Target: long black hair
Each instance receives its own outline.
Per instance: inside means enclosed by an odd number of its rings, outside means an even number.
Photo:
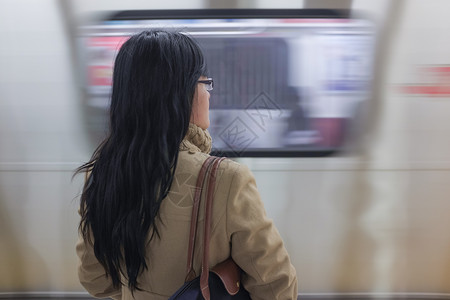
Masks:
[[[95,151],[89,162],[78,168],[76,173],[86,172],[88,176],[82,193],[80,209],[81,217],[79,228],[80,233],[87,242],[93,243],[94,254],[112,280],[114,287],[122,286],[121,273],[128,278],[128,287],[133,291],[138,288],[137,277],[143,270],[148,268],[146,257],[146,242],[159,233],[155,223],[162,200],[166,197],[172,183],[178,157],[180,143],[188,131],[194,93],[199,77],[206,74],[206,67],[202,53],[197,43],[183,33],[151,30],[134,35],[123,44],[115,60],[110,110],[110,127],[108,136]]]

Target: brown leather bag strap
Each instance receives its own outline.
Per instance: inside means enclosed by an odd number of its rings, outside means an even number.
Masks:
[[[207,300],[210,300],[210,292],[208,283],[209,275],[209,247],[211,227],[211,222],[212,208],[215,189],[215,184],[217,176],[217,171],[220,164],[225,158],[223,157],[214,160],[210,175],[208,178],[206,203],[205,204],[205,216],[204,229],[203,252],[203,258],[201,271],[200,282],[200,286],[203,297]]]
[[[199,210],[199,206],[202,193],[203,185],[205,177],[211,167],[213,162],[217,157],[209,156],[204,162],[200,170],[197,180],[194,197],[193,202],[194,200],[193,206],[191,220],[189,242],[188,251],[187,266],[185,282],[189,281],[197,277],[193,268],[193,255],[194,251],[197,228]]]

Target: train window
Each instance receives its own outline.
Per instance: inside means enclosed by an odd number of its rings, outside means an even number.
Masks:
[[[82,27],[80,33],[81,53],[86,65],[86,104],[94,130],[101,130],[109,97],[113,61],[118,49],[128,36],[135,32],[148,28],[178,28],[197,39],[204,51],[208,65],[209,76],[214,78],[215,86],[211,96],[210,109],[211,126],[209,130],[213,138],[213,153],[219,155],[238,156],[321,156],[333,153],[341,148],[359,111],[359,106],[369,99],[373,57],[374,37],[372,24],[368,21],[350,18],[346,12],[325,10],[256,10],[245,10],[123,11],[93,25]]]

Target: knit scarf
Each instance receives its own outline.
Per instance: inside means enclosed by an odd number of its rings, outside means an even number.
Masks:
[[[212,140],[209,132],[192,123],[189,123],[189,128],[187,133],[180,145],[180,151],[187,151],[189,150],[194,151],[198,151],[203,152],[209,154],[211,150],[212,144]]]

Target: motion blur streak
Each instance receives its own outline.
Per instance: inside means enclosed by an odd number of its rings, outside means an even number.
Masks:
[[[360,117],[337,155],[324,157],[258,158],[237,158],[253,170],[268,213],[278,227],[298,273],[300,292],[307,298],[359,294],[363,298],[376,299],[377,295],[423,299],[450,299],[450,122],[449,68],[450,64],[450,2],[446,0],[429,0],[387,1],[356,0],[349,2],[355,16],[368,19],[375,24],[374,67],[370,98],[358,113]],[[186,9],[218,7],[217,1],[134,1],[132,5],[124,1],[52,0],[0,0],[0,294],[0,298],[26,292],[50,295],[84,295],[76,273],[77,260],[74,249],[77,236],[77,209],[83,178],[71,179],[73,169],[88,160],[96,145],[86,115],[86,72],[78,57],[76,34],[93,16],[102,17],[106,11],[119,11],[135,9]],[[303,1],[283,1],[253,0],[240,3],[228,8],[303,8]],[[215,82],[218,90],[221,82]]]

